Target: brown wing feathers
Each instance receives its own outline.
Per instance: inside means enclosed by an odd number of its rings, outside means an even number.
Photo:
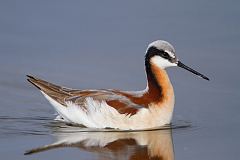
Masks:
[[[62,87],[34,77],[32,76],[27,75],[28,79],[27,80],[39,89],[52,98],[61,104],[65,106],[66,106],[66,101],[71,101],[83,107],[84,107],[84,103],[86,98],[89,97],[93,98],[95,100],[102,101],[106,101],[107,104],[112,107],[116,109],[120,113],[125,114],[129,114],[131,115],[136,114],[139,109],[146,106],[142,106],[142,104],[135,103],[131,100],[131,96],[129,93],[128,97],[119,91],[109,90],[75,90],[67,88]]]
[[[39,89],[49,96],[57,101],[62,104],[65,104],[64,99],[69,96],[71,96],[70,94],[65,91],[64,90],[62,87],[58,86],[53,84],[40,79],[36,78],[32,76],[27,75],[28,79],[27,80]]]

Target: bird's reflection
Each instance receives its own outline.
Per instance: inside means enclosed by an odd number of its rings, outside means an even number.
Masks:
[[[54,136],[58,139],[54,143],[27,151],[25,154],[32,154],[49,150],[58,148],[69,147],[74,147],[93,153],[98,154],[99,159],[118,159],[141,160],[155,159],[158,160],[173,160],[174,158],[173,146],[171,129],[157,130],[147,131],[125,132],[119,132],[111,131],[113,132],[100,131],[94,132],[96,131],[80,130],[71,129],[67,128],[59,128],[55,131]]]

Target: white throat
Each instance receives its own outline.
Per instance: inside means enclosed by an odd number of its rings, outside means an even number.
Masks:
[[[151,63],[156,65],[157,66],[162,69],[164,69],[168,67],[178,66],[177,65],[176,63],[172,63],[168,61],[168,60],[163,58],[159,56],[155,56],[153,57],[152,57],[150,61]]]

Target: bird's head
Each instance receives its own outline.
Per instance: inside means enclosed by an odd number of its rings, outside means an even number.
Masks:
[[[168,67],[172,67],[177,66],[183,68],[204,79],[209,80],[209,78],[208,78],[202,74],[185,65],[180,61],[179,60],[176,56],[174,47],[169,43],[165,41],[161,40],[157,40],[149,44],[146,53],[145,60],[146,66],[149,65],[153,64],[154,65],[161,69],[164,69]]]

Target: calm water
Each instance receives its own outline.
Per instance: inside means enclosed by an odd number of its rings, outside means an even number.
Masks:
[[[216,159],[237,159],[240,155],[239,149],[240,121],[240,77],[239,73],[240,45],[240,16],[239,1],[208,0],[196,1],[130,1],[119,2],[105,1],[90,1],[86,2],[72,1],[38,1],[24,0],[20,1],[6,0],[0,0],[0,138],[0,151],[1,159],[132,159],[147,158],[168,159]],[[55,114],[53,109],[40,93],[26,81],[25,74],[32,74],[52,82],[69,87],[85,89],[90,88],[113,88],[127,90],[137,90],[144,89],[146,84],[143,61],[146,47],[148,43],[157,39],[165,39],[174,45],[180,60],[210,77],[210,82],[198,78],[190,73],[178,68],[172,68],[168,70],[175,90],[176,102],[173,123],[174,127],[179,129],[136,132],[99,132],[54,122]],[[36,154],[24,155],[25,151],[32,150]]]

